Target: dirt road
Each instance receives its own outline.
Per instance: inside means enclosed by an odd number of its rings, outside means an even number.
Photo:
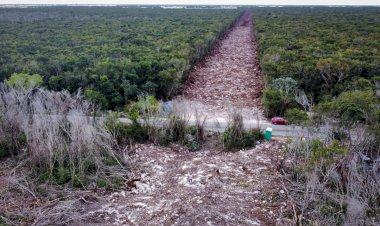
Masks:
[[[219,116],[224,116],[232,108],[240,108],[244,116],[249,117],[256,117],[257,112],[261,113],[261,102],[263,82],[258,61],[256,57],[257,53],[257,45],[253,35],[252,14],[247,10],[236,25],[222,41],[216,46],[211,55],[205,58],[205,60],[196,65],[190,74],[188,82],[185,87],[182,95],[177,98],[183,101],[187,101],[196,106],[198,112],[205,114],[209,117],[214,115]]]

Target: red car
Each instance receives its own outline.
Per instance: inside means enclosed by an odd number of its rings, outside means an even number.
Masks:
[[[271,120],[273,124],[277,124],[286,125],[288,121],[285,119],[281,117],[273,117]]]

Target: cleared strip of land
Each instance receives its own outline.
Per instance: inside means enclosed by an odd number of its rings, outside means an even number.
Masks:
[[[224,39],[220,41],[213,51],[213,53],[195,66],[193,71],[190,73],[188,82],[185,87],[182,94],[179,98],[182,101],[186,101],[193,105],[200,112],[208,116],[213,115],[225,115],[230,109],[235,108],[241,109],[244,116],[251,117],[261,113],[261,102],[263,83],[259,65],[256,57],[257,51],[257,45],[253,33],[252,15],[247,10],[244,14]]]
[[[224,152],[219,133],[210,133],[205,136],[205,140],[201,151],[191,152],[188,147],[173,144],[167,147],[158,146],[153,144],[132,144],[125,149],[125,157],[129,160],[130,174],[121,191],[110,193],[98,188],[92,190],[76,192],[73,198],[35,208],[36,216],[35,225],[47,225],[62,219],[69,219],[67,224],[82,225],[276,225],[286,225],[281,223],[291,209],[283,183],[283,176],[279,170],[286,161],[285,154],[285,138],[276,138],[270,142],[260,142],[256,147],[234,152]],[[256,117],[250,117],[245,124],[246,128],[269,125],[260,122],[262,80],[256,59],[256,47],[252,34],[252,15],[247,11],[237,24],[219,44],[213,53],[197,66],[191,74],[188,85],[174,107],[184,110],[189,119],[188,124],[195,124],[193,112],[198,111],[205,119],[204,124],[205,130],[221,132],[226,128],[228,111],[235,108],[241,109],[246,120],[248,116],[256,114]],[[8,196],[18,200],[13,203],[24,203],[27,198],[10,194]],[[152,121],[156,124],[161,125],[168,122],[164,117]],[[7,180],[0,166],[0,182]],[[185,102],[193,103],[198,106],[194,108]],[[35,197],[27,193],[32,203]],[[118,120],[128,123],[129,121],[122,118]],[[5,186],[0,184],[0,189]]]

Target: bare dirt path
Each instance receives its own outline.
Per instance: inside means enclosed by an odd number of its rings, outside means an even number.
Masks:
[[[203,61],[197,64],[189,75],[189,79],[181,95],[177,99],[182,101],[186,101],[196,106],[197,110],[204,114],[209,115],[224,116],[231,107],[240,108],[244,116],[249,117],[256,116],[256,112],[261,112],[261,102],[263,82],[258,61],[256,57],[258,47],[252,31],[253,28],[251,12],[247,11],[245,13],[224,39],[215,47],[212,54]]]

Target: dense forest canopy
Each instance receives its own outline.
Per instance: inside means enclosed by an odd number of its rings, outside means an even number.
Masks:
[[[341,8],[327,7],[283,7],[281,8],[253,8],[255,25],[260,45],[260,60],[263,72],[267,81],[268,88],[280,78],[290,78],[297,82],[298,89],[304,90],[307,95],[313,98],[314,102],[321,102],[330,100],[343,92],[365,86],[374,87],[374,78],[380,75],[380,7],[345,7]]]
[[[0,8],[0,82],[8,78],[14,73],[38,74],[42,76],[45,86],[53,90],[61,90],[66,89],[73,92],[82,87],[86,97],[107,109],[114,109],[122,106],[129,100],[142,93],[149,93],[164,99],[169,98],[174,95],[183,78],[194,63],[207,53],[214,42],[234,21],[240,14],[242,10],[234,9],[163,9],[157,6],[144,8],[134,7],[78,7],[60,6],[58,7],[13,8]]]

